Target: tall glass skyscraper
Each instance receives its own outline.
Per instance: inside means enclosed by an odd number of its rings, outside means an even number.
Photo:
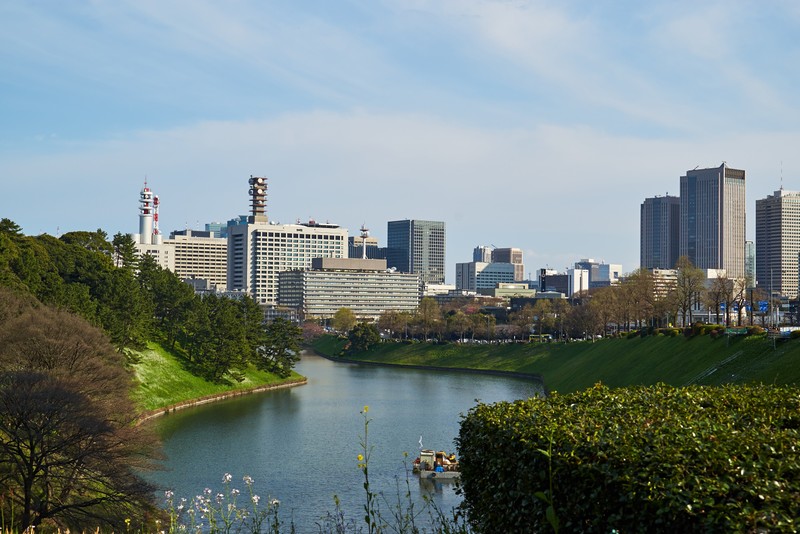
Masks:
[[[387,264],[401,272],[419,274],[422,284],[443,284],[445,280],[445,223],[440,221],[412,220],[401,220],[397,221],[389,221],[387,227]]]
[[[730,168],[724,162],[720,167],[687,171],[686,175],[680,177],[680,240],[679,255],[688,257],[696,267],[703,269],[725,269],[729,278],[745,278],[745,171]]]
[[[673,196],[646,198],[641,206],[640,215],[640,267],[644,269],[671,269],[675,267],[678,258],[680,229],[680,198]]]

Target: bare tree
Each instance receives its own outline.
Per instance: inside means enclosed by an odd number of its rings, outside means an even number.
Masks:
[[[0,476],[8,497],[3,503],[5,518],[11,518],[11,506],[15,511],[13,529],[20,530],[49,523],[62,528],[83,529],[88,525],[107,526],[120,530],[124,528],[124,519],[140,517],[153,510],[152,489],[137,473],[151,464],[157,438],[143,427],[133,425],[136,414],[128,393],[133,383],[131,376],[124,366],[124,359],[101,332],[76,316],[44,307],[21,314],[0,326]]]
[[[705,290],[705,275],[702,269],[696,268],[686,256],[681,256],[676,263],[677,277],[674,289],[677,306],[679,312],[681,316],[681,322],[683,326],[690,325],[693,321],[693,310],[696,304],[702,301]]]

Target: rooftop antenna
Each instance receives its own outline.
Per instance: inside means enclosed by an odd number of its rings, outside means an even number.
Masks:
[[[360,229],[361,230],[362,246],[362,259],[367,259],[366,245],[369,234],[369,230],[363,223]]]

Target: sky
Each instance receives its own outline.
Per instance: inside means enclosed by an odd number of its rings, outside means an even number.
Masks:
[[[112,234],[138,232],[138,195],[145,181],[159,197],[161,233],[227,220],[248,212],[248,177],[265,176],[269,181],[267,212],[270,220],[288,223],[312,219],[339,224],[356,236],[362,224],[385,246],[387,221],[402,219],[441,220],[447,224],[447,282],[454,283],[455,262],[470,262],[476,245],[522,248],[527,274],[545,266],[561,270],[584,258],[621,264],[625,273],[639,267],[639,210],[644,198],[679,193],[679,178],[689,169],[727,165],[746,170],[748,239],[754,239],[755,201],[779,189],[800,190],[800,3],[792,1],[726,1],[324,0],[36,0],[21,2],[0,0],[0,216],[16,222],[27,235],[101,229]]]

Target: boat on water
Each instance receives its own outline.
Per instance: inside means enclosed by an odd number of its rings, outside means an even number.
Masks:
[[[454,454],[449,454],[444,451],[436,451],[428,449],[422,449],[419,456],[413,463],[413,472],[419,475],[420,479],[455,480],[461,476],[458,467],[458,463]]]

